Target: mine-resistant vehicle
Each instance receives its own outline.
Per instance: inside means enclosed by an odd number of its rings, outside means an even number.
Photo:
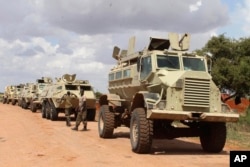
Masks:
[[[2,100],[3,104],[7,103],[8,105],[10,101],[9,98],[12,92],[13,94],[14,92],[13,86],[9,85],[7,86],[5,86],[5,88],[3,96],[3,102]]]
[[[15,105],[18,99],[18,96],[20,92],[20,89],[21,85],[10,85],[8,86],[7,87],[6,85],[4,94],[3,99],[3,103],[8,103],[6,104],[12,103],[10,104]]]
[[[138,52],[134,52],[135,45],[135,37],[130,39],[128,50],[122,50],[120,53],[120,48],[114,46],[113,56],[117,61],[117,65],[109,71],[109,94],[101,96],[99,100],[100,108],[100,112],[98,120],[98,129],[100,138],[112,138],[115,128],[122,126],[126,126],[130,128],[130,139],[132,150],[136,153],[150,153],[153,138],[164,139],[171,139],[179,137],[199,137],[201,145],[204,151],[216,153],[222,151],[226,140],[226,122],[235,122],[240,118],[238,114],[233,112],[227,105],[221,102],[221,98],[220,91],[213,81],[211,76],[208,71],[207,61],[209,56],[199,56],[194,53],[188,53],[189,46],[190,34],[185,34],[181,37],[176,33],[169,33],[169,39],[151,38],[148,46],[143,50]]]
[[[26,83],[23,88],[18,99],[18,102],[20,106],[24,109],[26,109],[30,108],[30,105],[32,101],[32,99],[36,91],[36,87],[35,83]]]
[[[87,80],[76,80],[76,74],[71,75],[67,74],[65,74],[60,78],[56,78],[56,82],[50,85],[47,85],[44,89],[41,94],[42,101],[42,117],[45,118],[53,120],[57,120],[58,118],[59,113],[64,113],[65,111],[65,101],[63,100],[63,96],[67,94],[68,91],[70,91],[72,97],[71,102],[72,106],[71,110],[71,114],[77,114],[75,109],[79,106],[80,89],[83,89],[86,97],[86,101],[88,113],[88,118],[89,120],[93,120],[95,116],[95,108],[96,100],[95,95],[91,86]]]
[[[38,110],[36,109],[41,109],[42,105],[42,101],[41,94],[43,90],[46,86],[47,85],[48,85],[52,84],[53,80],[49,77],[42,77],[41,79],[37,79],[36,82],[35,86],[34,84],[33,95],[31,99],[30,105],[30,109],[32,112],[36,112]]]
[[[12,105],[16,105],[16,104],[18,101],[18,97],[19,97],[24,86],[24,84],[21,84],[13,86],[14,92],[12,95],[11,97],[10,95],[10,100],[12,104]]]

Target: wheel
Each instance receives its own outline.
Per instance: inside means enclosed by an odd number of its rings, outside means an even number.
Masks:
[[[37,104],[33,103],[32,103],[30,108],[33,113],[35,113],[37,109]]]
[[[46,106],[46,111],[45,109],[46,113],[45,111],[46,117],[46,119],[50,119],[50,113],[51,107],[50,109],[50,105],[47,101]]]
[[[3,104],[5,104],[7,101],[5,97],[3,100]]]
[[[109,110],[109,106],[107,105],[102,105],[100,108],[100,113],[98,121],[98,126],[99,136],[102,138],[110,138],[114,135],[113,134],[115,123],[114,113],[110,112]]]
[[[225,123],[212,123],[201,126],[201,130],[200,139],[201,145],[204,151],[212,153],[218,153],[222,151],[224,147],[226,140],[226,127]]]
[[[51,106],[50,113],[50,118],[53,122],[54,121],[58,119],[58,113],[55,107],[53,106]]]
[[[95,121],[96,110],[94,109],[88,109],[87,112],[87,120],[90,121]]]
[[[16,104],[16,100],[14,99],[12,99],[11,104],[14,105]]]
[[[23,100],[22,103],[22,108],[24,109],[28,109],[29,104],[24,101],[26,100]]]
[[[44,101],[42,104],[42,108],[41,112],[42,114],[42,118],[46,118],[46,103]]]
[[[151,148],[153,135],[153,122],[147,119],[146,120],[146,116],[145,109],[141,108],[137,108],[133,111],[130,123],[130,138],[132,149],[135,153],[149,153]]]

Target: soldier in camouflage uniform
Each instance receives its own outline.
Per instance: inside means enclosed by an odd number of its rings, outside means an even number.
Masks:
[[[67,126],[71,126],[70,119],[70,110],[72,106],[71,102],[71,98],[72,98],[69,90],[66,95],[65,93],[64,97],[63,95],[63,100],[65,100],[65,110],[66,124]]]
[[[74,130],[78,130],[78,127],[82,121],[84,126],[83,129],[85,132],[87,129],[87,115],[86,102],[86,98],[84,94],[84,90],[81,90],[80,92],[81,98],[80,96],[79,101],[78,112],[76,120],[76,124],[74,128],[71,129]]]

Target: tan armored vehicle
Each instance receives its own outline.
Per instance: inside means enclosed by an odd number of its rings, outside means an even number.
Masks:
[[[18,97],[19,97],[22,90],[24,86],[23,84],[18,84],[20,85],[13,86],[14,92],[10,97],[10,102],[11,100],[12,105],[16,105],[16,104],[18,101]]]
[[[28,83],[24,84],[23,85],[18,96],[18,106],[22,107],[22,105],[23,99],[22,99],[24,95],[24,94],[27,90],[28,88],[29,90]]]
[[[36,85],[33,83],[26,83],[24,86],[19,98],[19,102],[20,106],[24,109],[28,109],[29,108],[32,101],[32,99],[34,95],[34,94],[36,91]]]
[[[41,94],[43,90],[46,86],[47,85],[53,84],[52,83],[52,79],[49,77],[42,77],[41,79],[37,79],[36,81],[36,85],[35,83],[33,91],[33,96],[32,96],[30,104],[30,108],[32,112],[36,112],[38,110],[36,109],[41,109],[42,105],[42,101]]]
[[[14,103],[14,100],[13,99],[15,98],[15,94],[16,86],[12,85],[9,85],[5,87],[5,90],[3,98],[3,104],[7,103],[8,105],[10,102]]]
[[[200,137],[201,145],[204,151],[217,153],[223,149],[226,139],[226,122],[236,122],[240,116],[235,113],[226,105],[222,103],[219,89],[214,83],[208,71],[206,56],[199,56],[188,52],[189,46],[190,34],[185,34],[179,40],[179,34],[171,33],[168,39],[151,38],[148,46],[143,50],[138,52],[134,52],[135,37],[130,39],[128,50],[120,51],[119,47],[114,47],[113,56],[117,61],[117,65],[109,73],[109,90],[110,94],[102,96],[99,101],[100,105],[100,113],[98,123],[99,136],[102,138],[111,138],[115,128],[124,125],[130,128],[130,138],[132,150],[136,153],[149,153],[151,148],[153,138],[173,139],[179,137]]]
[[[85,89],[84,94],[86,95],[87,103],[87,107],[89,115],[95,117],[95,96],[93,92],[92,88],[88,81],[80,80],[76,80],[76,74],[72,75],[66,74],[61,77],[63,78],[56,79],[56,82],[50,85],[46,86],[41,94],[41,98],[43,99],[42,106],[42,117],[45,118],[53,120],[57,120],[59,113],[64,113],[65,111],[65,102],[66,101],[62,100],[63,96],[67,94],[68,91],[70,91],[72,98],[71,102],[73,106],[72,105],[71,114],[76,114],[75,108],[78,106],[80,94],[80,89]],[[95,118],[90,118],[93,119]]]

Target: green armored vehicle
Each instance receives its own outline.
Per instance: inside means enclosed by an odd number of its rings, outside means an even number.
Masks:
[[[65,102],[66,101],[62,100],[63,96],[67,94],[68,91],[70,91],[72,98],[71,102],[73,106],[72,105],[71,113],[76,115],[76,111],[75,110],[78,106],[80,94],[80,89],[86,90],[84,92],[84,93],[86,97],[87,108],[89,117],[89,119],[94,119],[95,115],[95,103],[96,99],[91,86],[88,81],[84,80],[76,80],[76,74],[72,75],[66,74],[60,78],[56,79],[56,82],[50,85],[47,85],[44,89],[41,94],[42,101],[42,117],[45,118],[53,120],[57,120],[58,118],[59,113],[64,113],[65,111]]]
[[[41,109],[42,107],[42,101],[41,94],[44,88],[48,85],[52,84],[52,79],[49,77],[42,77],[41,79],[37,79],[35,86],[34,84],[33,95],[31,99],[30,105],[30,109],[32,112],[36,112],[38,110],[36,109]]]
[[[169,39],[151,38],[148,46],[143,50],[138,52],[134,52],[134,48],[135,38],[131,38],[129,44],[129,49],[120,51],[119,47],[114,47],[113,56],[117,61],[117,65],[109,71],[109,94],[101,96],[99,100],[100,108],[100,113],[98,123],[99,136],[102,138],[112,138],[115,128],[122,126],[126,126],[130,128],[130,138],[132,150],[136,153],[150,153],[153,138],[162,139],[171,139],[181,137],[200,137],[201,145],[204,151],[217,153],[223,150],[226,140],[226,122],[236,122],[240,116],[235,113],[225,104],[221,103],[221,98],[220,91],[213,81],[211,76],[208,71],[207,62],[208,56],[199,56],[195,54],[187,52],[189,48],[190,34],[185,34],[179,40],[179,35],[175,33],[169,33]]]

